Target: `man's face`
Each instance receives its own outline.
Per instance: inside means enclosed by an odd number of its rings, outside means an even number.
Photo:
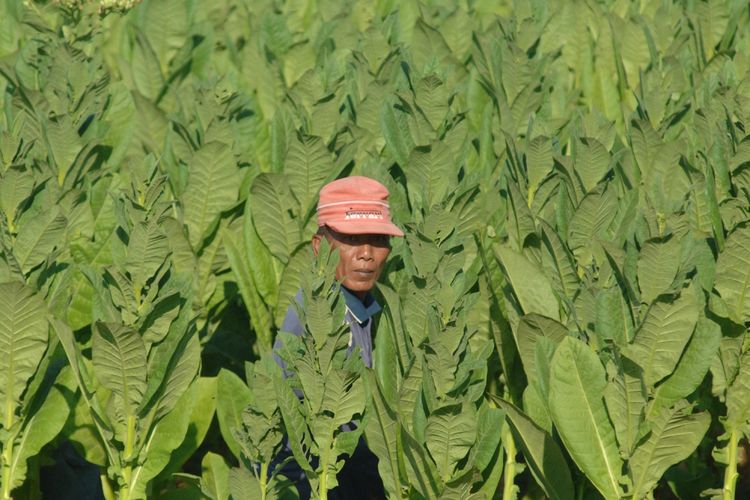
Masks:
[[[373,288],[379,277],[386,260],[390,252],[390,239],[389,235],[373,234],[364,234],[356,235],[340,233],[326,226],[324,234],[333,248],[339,250],[339,261],[336,271],[336,279],[340,281],[342,285],[351,291],[361,299]],[[313,250],[317,256],[321,235],[316,234],[313,238]]]

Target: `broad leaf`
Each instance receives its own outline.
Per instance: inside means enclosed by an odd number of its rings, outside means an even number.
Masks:
[[[501,399],[497,399],[498,404],[506,413],[515,440],[520,447],[535,479],[549,498],[562,500],[574,498],[574,489],[567,463],[562,452],[553,438],[549,434],[539,427],[526,415],[513,405]]]
[[[233,434],[232,429],[239,429],[242,425],[242,413],[246,406],[251,402],[252,396],[249,389],[239,377],[226,369],[222,369],[219,373],[216,385],[216,411],[220,430],[223,438],[232,453],[239,458],[240,454],[240,446]]]
[[[30,379],[36,371],[47,349],[49,327],[46,318],[47,311],[44,302],[31,288],[16,282],[0,283],[0,396],[7,415],[12,418]]]
[[[647,385],[652,387],[663,378],[672,373],[684,349],[692,334],[698,319],[698,303],[692,288],[684,289],[678,300],[672,301],[658,299],[649,309],[645,319],[636,333],[635,341],[624,351],[625,355],[642,367],[644,379]]]
[[[638,262],[638,281],[641,292],[641,302],[649,304],[659,295],[667,291],[671,285],[677,274],[680,262],[680,241],[675,235],[665,239],[653,239],[646,242],[642,245]]]
[[[14,255],[24,274],[28,273],[35,267],[44,261],[52,252],[54,248],[62,244],[67,222],[59,207],[54,206],[33,217],[24,217],[19,223],[20,228],[13,249]]]
[[[301,238],[299,227],[295,218],[298,214],[292,195],[284,176],[277,174],[260,174],[253,183],[249,199],[256,231],[272,254],[283,263],[287,263],[294,250],[300,242]]]
[[[297,200],[303,212],[303,216],[310,210],[311,206],[316,199],[320,189],[332,173],[334,165],[330,152],[326,148],[321,138],[309,136],[295,137],[291,142],[286,160],[286,168],[289,185]]]
[[[651,421],[651,432],[648,439],[636,448],[629,462],[633,481],[632,498],[643,498],[654,488],[659,480],[669,467],[689,457],[699,444],[708,429],[711,419],[707,412],[689,414],[690,406],[684,401],[680,401],[672,408],[663,412],[657,417]]]
[[[188,229],[190,243],[194,249],[198,250],[207,231],[221,212],[233,206],[237,198],[237,189],[239,181],[239,173],[229,145],[218,142],[212,142],[205,145],[194,154],[189,164],[189,178],[186,190],[182,197],[182,202],[184,213],[184,221]]]
[[[502,264],[514,292],[522,309],[525,314],[535,313],[556,320],[560,320],[560,315],[558,301],[549,281],[540,267],[532,263],[528,259],[505,246],[495,245],[493,249],[498,259]]]
[[[378,470],[386,491],[394,497],[400,497],[401,479],[399,471],[398,426],[397,415],[384,398],[380,385],[373,371],[366,370],[366,380],[369,397],[367,410],[369,414],[365,431],[368,447],[378,458]]]
[[[717,262],[714,286],[721,296],[724,302],[728,307],[730,316],[733,321],[742,324],[750,321],[750,254],[747,250],[750,246],[750,224],[738,229],[727,238],[725,250],[720,254]]]
[[[666,407],[683,398],[687,397],[696,390],[705,376],[717,354],[721,340],[721,330],[719,325],[704,317],[700,317],[694,333],[673,373],[658,385],[654,393],[649,414],[657,414],[660,408]]]
[[[576,463],[602,494],[606,498],[620,498],[623,494],[620,484],[621,480],[622,460],[619,454],[614,430],[608,416],[603,399],[603,395],[606,385],[605,370],[594,351],[584,343],[571,337],[566,337],[559,346],[554,356],[551,367],[549,405],[553,420],[566,448]]]
[[[69,369],[59,375],[55,385],[45,395],[40,407],[30,416],[25,424],[22,435],[13,452],[13,461],[8,465],[11,481],[10,486],[11,490],[22,484],[26,474],[27,460],[38,455],[43,447],[51,441],[63,428],[70,413],[74,386],[75,382]]]
[[[96,322],[93,328],[92,355],[95,376],[104,387],[121,397],[123,402],[125,411],[127,416],[134,416],[140,404],[146,389],[147,363],[145,346],[138,332],[126,326],[108,323]]]
[[[426,444],[441,476],[444,481],[448,481],[452,476],[460,460],[464,458],[475,441],[476,433],[476,413],[471,405],[453,406],[439,409],[429,416],[425,433]]]

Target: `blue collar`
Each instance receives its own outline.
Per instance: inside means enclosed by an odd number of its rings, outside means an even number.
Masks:
[[[342,286],[341,290],[344,296],[347,308],[350,313],[358,323],[363,324],[367,322],[370,318],[382,310],[381,306],[377,303],[372,295],[368,292],[363,301],[361,300],[349,290]]]

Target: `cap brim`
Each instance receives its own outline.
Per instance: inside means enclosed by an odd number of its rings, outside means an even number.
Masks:
[[[367,221],[357,220],[359,221],[329,222],[325,224],[338,232],[346,234],[381,234],[399,237],[403,237],[404,233],[395,225],[391,223],[371,221]]]

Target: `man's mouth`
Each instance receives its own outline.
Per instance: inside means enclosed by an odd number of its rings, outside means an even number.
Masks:
[[[353,272],[356,275],[364,277],[368,277],[373,275],[374,271],[375,270],[363,269],[354,269]]]

